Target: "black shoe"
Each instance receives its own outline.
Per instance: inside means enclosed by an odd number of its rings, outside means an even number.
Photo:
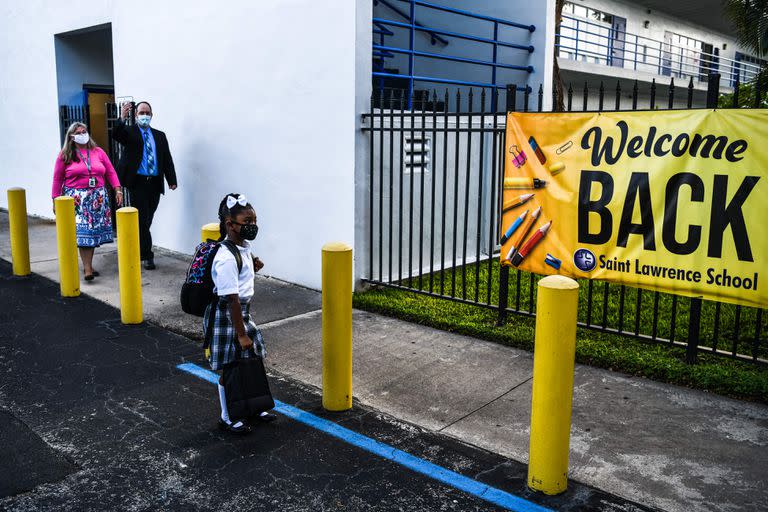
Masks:
[[[225,430],[236,434],[243,435],[251,433],[251,428],[245,422],[239,422],[242,424],[235,426],[238,422],[234,423],[231,422],[227,423],[223,419],[219,419],[218,425],[221,430]]]
[[[266,412],[258,414],[254,416],[254,418],[262,422],[271,422],[276,420],[277,416],[274,414],[267,412]]]
[[[152,270],[156,269],[156,267],[153,258],[151,258],[144,261],[144,268],[147,270]]]

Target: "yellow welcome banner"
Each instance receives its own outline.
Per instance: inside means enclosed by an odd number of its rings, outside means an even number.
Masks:
[[[756,307],[768,306],[768,111],[743,109],[589,113],[508,113],[501,232],[501,263],[540,274],[561,274],[577,278],[599,279],[638,287]]]

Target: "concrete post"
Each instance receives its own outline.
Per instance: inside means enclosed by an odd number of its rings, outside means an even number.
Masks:
[[[13,275],[20,276],[28,276],[31,272],[28,230],[25,189],[16,187],[7,190],[8,201],[10,238],[13,271]]]
[[[76,232],[74,198],[66,196],[61,196],[54,199],[55,207],[57,239],[60,280],[60,289],[62,297],[75,297],[80,295],[80,286]]]
[[[120,297],[121,320],[123,324],[140,324],[143,320],[143,314],[138,224],[138,210],[133,207],[122,207],[117,212],[118,252],[118,262]]]
[[[327,243],[322,249],[322,358],[323,362],[322,381],[323,394],[322,399],[323,407],[330,411],[342,411],[352,408],[352,248],[343,242]]]
[[[537,298],[531,421],[529,455],[528,485],[531,489],[551,495],[563,493],[567,487],[567,481],[575,357],[575,345],[578,299],[578,282],[564,276],[555,275],[546,277],[539,281]]]

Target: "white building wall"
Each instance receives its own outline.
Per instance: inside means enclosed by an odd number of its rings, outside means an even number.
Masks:
[[[626,33],[660,41],[664,41],[665,32],[669,31],[708,43],[719,49],[720,65],[720,71],[723,76],[721,85],[730,85],[730,74],[731,64],[730,60],[734,60],[739,48],[733,35],[723,34],[680,18],[676,18],[655,10],[650,11],[646,8],[635,3],[625,2],[614,0],[569,0],[575,4],[592,8],[626,19]],[[635,59],[634,50],[634,37],[627,36],[625,59],[625,68],[633,68],[633,63],[627,61]],[[648,59],[649,65],[639,64],[637,70],[654,73],[658,72],[658,62],[655,57],[659,53],[653,52],[654,58]],[[723,13],[713,13],[713,15],[723,16]],[[647,29],[644,25],[645,21],[649,21]]]
[[[193,251],[202,224],[216,220],[217,205],[226,192],[243,191],[255,206],[261,229],[254,249],[266,263],[264,273],[315,288],[320,288],[320,248],[329,239],[354,243],[356,118],[361,100],[356,97],[356,85],[371,78],[355,51],[359,17],[364,19],[369,0],[321,2],[313,0],[216,3],[178,0],[159,2],[139,0],[133,2],[72,0],[62,3],[37,1],[7,4],[0,19],[0,118],[4,126],[16,126],[0,139],[0,152],[6,156],[0,172],[0,189],[18,185],[27,189],[28,209],[31,214],[51,216],[50,192],[53,163],[59,148],[54,34],[106,23],[112,23],[116,95],[150,100],[155,110],[153,126],[167,132],[178,175],[179,190],[166,193],[157,212],[153,232],[156,245],[187,253]],[[5,193],[0,195],[0,206],[8,206]]]

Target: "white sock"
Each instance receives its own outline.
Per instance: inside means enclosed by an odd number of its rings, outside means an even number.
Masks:
[[[231,421],[229,417],[226,402],[225,390],[224,386],[218,384],[218,388],[220,404],[221,408],[221,418],[226,424],[231,424]],[[242,421],[239,421],[232,426],[237,427],[242,425]]]
[[[220,384],[218,386],[218,390],[221,409],[221,419],[228,424],[230,423],[230,419],[228,413],[226,401],[225,390],[224,386]]]

